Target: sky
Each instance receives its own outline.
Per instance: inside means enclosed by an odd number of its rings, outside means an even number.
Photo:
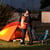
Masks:
[[[3,4],[9,4],[9,5],[14,7],[15,8],[27,8],[35,10],[39,10],[40,8],[40,1],[42,0],[0,0]]]

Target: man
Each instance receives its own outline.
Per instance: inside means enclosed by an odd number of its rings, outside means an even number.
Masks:
[[[25,44],[25,37],[26,31],[28,28],[29,36],[29,43],[27,44],[32,45],[33,43],[32,35],[31,31],[32,27],[31,22],[32,22],[31,17],[29,14],[29,10],[25,10],[27,11],[23,14],[25,15],[21,17],[21,26],[23,35],[21,40],[21,44]]]

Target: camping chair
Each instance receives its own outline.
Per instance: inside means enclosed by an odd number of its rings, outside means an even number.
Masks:
[[[47,40],[48,34],[48,30],[46,30],[44,35],[40,38],[41,43],[42,41],[42,46],[45,41],[47,45]]]

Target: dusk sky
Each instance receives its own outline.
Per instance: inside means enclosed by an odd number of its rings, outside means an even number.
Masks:
[[[40,8],[40,1],[42,0],[0,0],[1,2],[5,4],[9,4],[9,5],[14,7],[15,8],[31,8],[29,9],[39,10]]]

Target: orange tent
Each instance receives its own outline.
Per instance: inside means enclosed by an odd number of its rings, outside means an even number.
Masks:
[[[16,30],[18,26],[19,27],[20,26],[20,22],[13,22],[9,24],[4,27],[0,32],[0,39],[2,40],[9,41],[15,39],[13,38],[17,38],[17,39],[21,37],[22,37],[22,32],[18,30]],[[26,38],[24,39],[29,40],[28,35],[26,33]]]

